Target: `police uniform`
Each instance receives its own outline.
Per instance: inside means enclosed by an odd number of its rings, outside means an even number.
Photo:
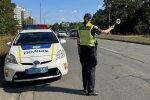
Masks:
[[[83,26],[79,27],[77,37],[77,39],[78,37],[80,42],[79,47],[79,51],[80,61],[82,65],[82,75],[83,85],[84,91],[87,91],[89,93],[94,91],[95,87],[95,73],[97,62],[96,52],[97,48],[97,42],[95,36],[96,34],[100,35],[100,30],[98,30],[98,28],[90,23],[89,21],[86,25],[87,26]]]

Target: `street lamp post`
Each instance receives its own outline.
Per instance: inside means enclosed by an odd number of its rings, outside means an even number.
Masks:
[[[40,25],[41,23],[41,0],[40,1]]]
[[[43,24],[45,24],[45,17],[43,17]]]

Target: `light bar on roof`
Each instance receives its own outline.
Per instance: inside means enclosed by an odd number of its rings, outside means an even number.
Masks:
[[[29,24],[25,25],[22,25],[22,28],[25,29],[46,29],[50,28],[50,25],[44,24]]]

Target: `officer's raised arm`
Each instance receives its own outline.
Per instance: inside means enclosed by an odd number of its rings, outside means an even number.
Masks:
[[[115,24],[111,26],[107,29],[103,30],[99,28],[96,26],[93,27],[98,30],[99,30],[100,34],[98,35],[103,34],[107,34],[112,30],[114,29],[115,25]]]

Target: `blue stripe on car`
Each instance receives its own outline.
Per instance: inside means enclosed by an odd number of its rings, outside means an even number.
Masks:
[[[22,50],[26,50],[35,49],[44,49],[52,47],[51,46],[51,44],[41,44],[37,45],[23,45],[21,46]]]

